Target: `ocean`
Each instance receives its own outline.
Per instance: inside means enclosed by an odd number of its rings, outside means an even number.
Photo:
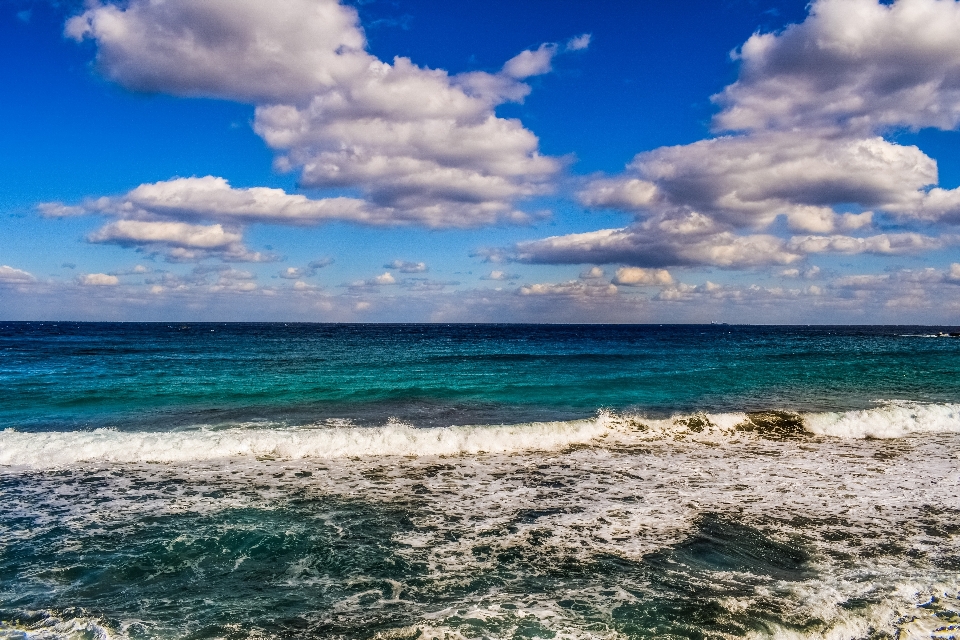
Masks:
[[[0,639],[497,638],[718,638],[943,639],[960,637],[960,342],[947,327],[255,324],[0,323]]]

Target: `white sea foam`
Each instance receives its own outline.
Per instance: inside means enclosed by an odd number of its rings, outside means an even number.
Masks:
[[[123,432],[107,429],[89,431],[24,433],[8,430],[0,433],[0,465],[39,468],[58,467],[93,461],[118,463],[139,462],[184,462],[236,457],[329,458],[394,455],[405,456],[472,454],[483,452],[494,453],[533,450],[556,450],[570,445],[586,443],[610,430],[612,419],[605,413],[593,419],[508,425],[456,426],[441,428],[419,428],[394,422],[378,427],[251,429],[236,429],[165,432]]]
[[[899,438],[915,434],[936,433],[960,433],[960,404],[927,404],[891,401],[873,409],[833,413],[818,413],[804,415],[805,428],[813,434],[847,438]]]
[[[221,523],[237,510],[268,514],[292,497],[318,499],[310,509],[337,511],[341,503],[320,506],[328,499],[344,498],[353,505],[399,505],[414,526],[394,532],[395,552],[408,563],[428,567],[432,590],[461,589],[478,575],[495,575],[503,553],[520,555],[523,561],[508,571],[532,563],[548,568],[565,557],[589,569],[596,560],[615,557],[639,567],[649,553],[668,552],[698,532],[698,519],[706,513],[749,526],[782,543],[796,540],[809,551],[811,576],[795,582],[770,580],[757,588],[746,574],[717,569],[710,578],[750,587],[724,597],[720,604],[733,615],[774,602],[785,612],[783,624],[747,637],[846,640],[870,635],[871,629],[899,638],[948,638],[949,616],[959,608],[960,573],[937,564],[957,556],[957,537],[950,537],[960,499],[960,478],[952,436],[916,438],[907,444],[893,440],[815,437],[802,441],[765,438],[735,430],[746,415],[706,416],[714,426],[691,432],[688,426],[667,420],[641,428],[626,418],[606,416],[607,426],[586,446],[543,452],[543,447],[442,460],[426,455],[408,459],[330,457],[298,460],[241,458],[184,464],[115,465],[94,463],[57,473],[24,473],[18,482],[0,483],[0,503],[16,522],[28,522],[34,539],[57,536],[57,548],[81,548],[104,531],[129,531],[131,538],[146,535],[140,523],[145,515],[176,523],[181,514],[200,514]],[[464,618],[486,620],[506,638],[534,621],[560,639],[620,639],[612,623],[614,607],[659,597],[661,592],[647,591],[642,574],[627,572],[559,582],[547,592],[477,590],[457,598],[454,608],[438,611],[431,605],[417,611],[417,623],[381,638],[449,638],[476,636],[464,631]],[[400,588],[356,592],[336,604],[336,616],[365,622],[398,604]],[[309,571],[291,570],[283,579],[306,587],[328,578]],[[590,620],[560,600],[590,604]],[[461,429],[509,432],[521,426],[457,428]],[[717,435],[723,446],[705,446],[698,438]],[[922,605],[934,597],[941,598],[944,612]],[[128,637],[123,626],[109,629],[111,638]],[[597,617],[612,624],[607,630],[595,631]],[[361,598],[380,597],[381,610]],[[52,636],[25,636],[31,640],[72,638]],[[699,580],[696,570],[677,579]],[[797,621],[822,621],[804,629]],[[305,436],[325,429],[300,429]],[[152,532],[167,541],[166,531]]]
[[[87,431],[24,433],[9,429],[0,433],[0,467],[55,468],[89,462],[124,463],[154,462],[179,463],[240,457],[311,458],[325,459],[370,456],[425,456],[558,450],[574,445],[628,444],[652,439],[687,438],[720,442],[728,438],[777,436],[756,425],[756,414],[736,413],[686,415],[658,420],[602,412],[592,419],[507,425],[460,426],[421,428],[393,421],[381,427],[332,426],[327,425],[310,427],[201,429],[166,432],[126,432],[110,429]],[[874,409],[832,413],[810,413],[801,415],[804,430],[812,435],[845,438],[899,438],[919,434],[960,433],[960,404],[929,404],[888,402]]]
[[[0,640],[110,640],[110,635],[105,628],[95,622],[85,618],[67,618],[63,619],[51,614],[39,615],[39,620],[26,627],[8,626],[0,622]]]

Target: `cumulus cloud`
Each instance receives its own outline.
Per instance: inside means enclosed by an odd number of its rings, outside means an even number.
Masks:
[[[319,291],[320,287],[298,280],[293,285],[293,290],[301,292],[312,292]]]
[[[71,215],[100,214],[137,218],[164,218],[178,220],[218,220],[234,224],[255,222],[292,225],[308,225],[335,220],[341,220],[370,225],[388,225],[402,223],[401,219],[393,217],[391,211],[376,208],[361,199],[343,197],[311,199],[299,194],[288,194],[280,189],[259,187],[249,188],[233,188],[225,178],[210,176],[173,179],[140,185],[122,196],[89,199],[78,205],[68,207],[60,203],[42,203],[38,207],[43,214],[49,216],[63,209],[70,209]]]
[[[169,260],[183,262],[198,261],[213,254],[226,260],[258,262],[269,261],[272,257],[256,252],[250,252],[242,244],[242,233],[224,227],[220,224],[200,225],[169,221],[153,221],[121,219],[106,225],[88,236],[88,241],[95,243],[109,243],[127,246],[153,248],[157,251],[166,251]]]
[[[267,4],[255,1],[221,0],[155,2],[136,0],[120,6],[97,2],[66,23],[65,33],[76,40],[93,39],[98,44],[97,63],[102,73],[115,82],[139,91],[172,93],[176,95],[222,97],[248,102],[306,101],[316,93],[336,86],[341,78],[361,73],[369,61],[365,52],[366,42],[355,9],[331,1],[289,0]]]
[[[423,273],[428,271],[427,265],[423,262],[412,262],[397,260],[396,260],[384,265],[384,268],[397,270],[402,273]]]
[[[315,275],[318,270],[330,265],[335,261],[331,258],[323,258],[318,260],[312,261],[305,267],[291,267],[281,270],[279,277],[286,279],[298,280],[302,278],[311,277]]]
[[[223,178],[208,176],[199,178],[181,178],[141,185],[121,196],[90,199],[69,209],[84,213],[114,216],[121,219],[106,225],[88,237],[91,242],[139,246],[168,247],[168,256],[179,261],[189,261],[215,255],[235,261],[269,261],[273,256],[246,250],[242,244],[242,225],[254,222],[299,225],[315,224],[330,220],[347,220],[364,224],[394,224],[398,222],[387,213],[370,208],[364,200],[342,197],[313,200],[272,188],[234,188]],[[59,203],[43,203],[38,207],[46,215],[65,207]],[[217,222],[204,225],[197,222]]]
[[[518,279],[520,276],[516,274],[512,274],[501,270],[493,270],[488,274],[481,277],[482,280],[501,281],[506,281]]]
[[[807,254],[825,252],[891,254],[919,253],[948,245],[953,241],[914,232],[870,234],[880,221],[908,226],[960,223],[960,189],[939,188],[937,163],[915,146],[898,144],[882,137],[894,128],[958,128],[960,119],[960,3],[950,0],[815,0],[805,21],[779,32],[753,35],[736,54],[741,66],[738,79],[715,98],[721,109],[714,121],[715,132],[734,132],[686,145],[664,147],[638,154],[620,176],[595,176],[585,182],[577,197],[585,207],[630,212],[638,221],[624,229],[612,229],[518,244],[511,254],[522,261],[623,263],[632,266],[711,265],[735,268],[767,264],[789,264]],[[787,231],[807,236],[783,237]]]
[[[866,209],[877,208],[902,216],[927,218],[956,214],[960,209],[960,191],[926,192],[927,187],[937,182],[937,163],[914,146],[897,145],[878,136],[867,138],[822,138],[803,131],[772,131],[743,136],[725,136],[680,146],[666,147],[639,154],[627,167],[627,173],[621,178],[605,178],[590,182],[579,194],[580,201],[589,207],[618,209],[643,215],[652,211],[693,210],[731,227],[758,229],[769,226],[778,216],[784,215],[794,230],[826,232],[862,229],[872,224],[872,211],[861,214],[836,213],[832,207],[839,203],[855,203]]]
[[[132,0],[121,6],[96,2],[66,24],[67,36],[96,41],[98,67],[112,80],[135,90],[232,99],[256,104],[254,129],[277,154],[276,167],[281,170],[299,170],[303,187],[351,187],[361,189],[368,204],[343,202],[324,205],[338,212],[333,217],[373,223],[404,222],[434,226],[475,226],[528,219],[515,205],[516,201],[548,192],[561,163],[540,154],[537,137],[516,120],[497,117],[494,109],[505,102],[522,100],[531,89],[521,79],[550,71],[552,58],[562,50],[584,49],[590,40],[583,35],[562,46],[548,43],[510,59],[499,73],[474,72],[451,76],[445,71],[421,67],[401,56],[387,64],[369,53],[355,8],[330,0],[283,0],[267,3],[251,0]]]
[[[519,80],[538,75],[549,73],[552,69],[552,60],[558,49],[557,45],[553,43],[544,43],[535,50],[526,50],[507,61],[503,66],[502,73],[508,77]]]
[[[517,293],[522,296],[537,296],[587,298],[617,296],[618,288],[613,284],[599,284],[587,283],[577,280],[572,280],[561,283],[540,283],[525,285],[518,289]]]
[[[802,270],[795,268],[782,270],[779,275],[786,278],[794,278],[815,279],[820,275],[821,271],[820,267],[814,265],[806,269]]]
[[[944,290],[951,285],[950,271],[945,272],[932,268],[921,269],[901,269],[882,274],[857,274],[841,276],[828,283],[827,290],[823,293],[828,294],[836,301],[857,306],[883,301],[883,306],[890,308],[928,309],[934,306],[941,307],[951,299],[951,292]]]
[[[31,274],[29,272],[11,267],[7,265],[2,265],[0,268],[0,284],[23,284],[35,282],[36,278]]]
[[[298,280],[301,278],[305,277],[306,270],[302,268],[288,267],[288,268],[281,270],[279,274],[280,278]]]
[[[625,267],[618,269],[613,280],[613,284],[632,286],[655,285],[668,285],[673,284],[674,280],[668,271],[664,269],[649,269],[634,267]]]
[[[589,269],[585,270],[580,273],[579,277],[584,280],[604,278],[605,274],[603,269],[597,266],[594,266]]]
[[[230,291],[235,292],[249,292],[258,289],[254,281],[257,277],[253,272],[224,265],[198,265],[193,269],[190,280],[193,284],[204,285],[207,291],[212,292]],[[215,280],[211,283],[210,276],[215,276]]]
[[[512,259],[521,262],[546,264],[619,263],[642,268],[661,268],[673,266],[712,266],[731,269],[792,264],[811,254],[832,253],[846,254],[903,255],[938,249],[960,243],[955,235],[930,236],[912,232],[881,234],[865,237],[855,237],[837,234],[795,236],[785,239],[769,234],[737,235],[718,226],[705,216],[692,214],[683,219],[657,219],[622,228],[559,236],[518,243],[513,250]]]
[[[644,224],[630,227],[551,237],[546,239],[518,243],[514,249],[514,259],[520,262],[546,264],[617,263],[646,268],[660,268],[672,266],[715,266],[727,268],[740,268],[773,264],[790,264],[804,257],[798,252],[790,249],[785,241],[774,236],[760,234],[743,236],[712,230],[696,233],[681,233]]]
[[[565,47],[567,51],[580,51],[588,48],[592,39],[592,35],[588,33],[568,39]]]
[[[101,273],[83,274],[76,279],[78,283],[85,286],[115,286],[119,284],[119,280],[117,276]]]
[[[388,271],[380,275],[369,279],[356,281],[344,285],[356,293],[367,291],[375,292],[382,286],[396,286],[407,292],[416,293],[435,293],[440,292],[451,286],[460,285],[459,281],[447,281],[435,280],[423,277],[414,277],[398,278]]]
[[[716,119],[716,127],[729,130],[810,129],[868,133],[894,127],[955,129],[960,123],[960,38],[960,4],[951,0],[898,0],[889,4],[870,0],[818,0],[811,5],[809,18],[778,33],[755,34],[739,49],[740,78],[714,99],[724,108]]]
[[[883,255],[898,255],[915,253],[937,249],[957,242],[953,237],[932,237],[914,233],[898,233],[896,234],[882,234],[863,238],[840,235],[824,236],[800,236],[792,238],[788,244],[789,248],[805,254],[830,252],[845,254],[859,254],[863,253]]]
[[[952,263],[946,275],[946,279],[951,282],[960,282],[960,263]]]
[[[222,224],[208,225],[196,225],[179,222],[160,221],[118,220],[103,227],[89,236],[89,240],[96,243],[143,244],[162,243],[187,248],[210,249],[221,249],[238,243],[242,238],[240,233],[225,230]]]

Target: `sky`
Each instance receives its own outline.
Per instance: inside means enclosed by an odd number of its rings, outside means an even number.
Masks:
[[[0,172],[0,319],[166,321],[768,323],[960,325],[960,0],[691,0],[686,2],[537,0],[351,0],[0,0]]]

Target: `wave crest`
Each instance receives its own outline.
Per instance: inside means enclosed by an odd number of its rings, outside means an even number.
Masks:
[[[136,433],[104,429],[89,431],[30,433],[7,431],[0,433],[0,465],[42,468],[69,465],[90,461],[117,463],[144,462],[189,462],[233,457],[328,458],[393,455],[406,456],[500,453],[528,450],[554,450],[577,444],[585,444],[610,430],[613,421],[609,414],[601,413],[594,419],[509,425],[457,426],[438,428],[418,428],[393,421],[381,427],[251,429],[234,429]]]
[[[423,456],[558,450],[577,445],[627,444],[649,440],[684,439],[720,441],[745,437],[788,439],[811,437],[864,438],[900,438],[918,434],[960,433],[960,405],[889,402],[872,409],[842,412],[808,413],[777,411],[711,414],[697,413],[660,420],[601,412],[592,419],[503,425],[455,426],[423,429],[394,421],[380,427],[336,426],[174,431],[170,432],[123,432],[109,429],[63,432],[24,433],[8,430],[0,433],[0,467],[53,468],[89,462],[118,463],[156,462],[163,463],[194,462],[234,457],[305,458],[342,458],[368,456]]]

